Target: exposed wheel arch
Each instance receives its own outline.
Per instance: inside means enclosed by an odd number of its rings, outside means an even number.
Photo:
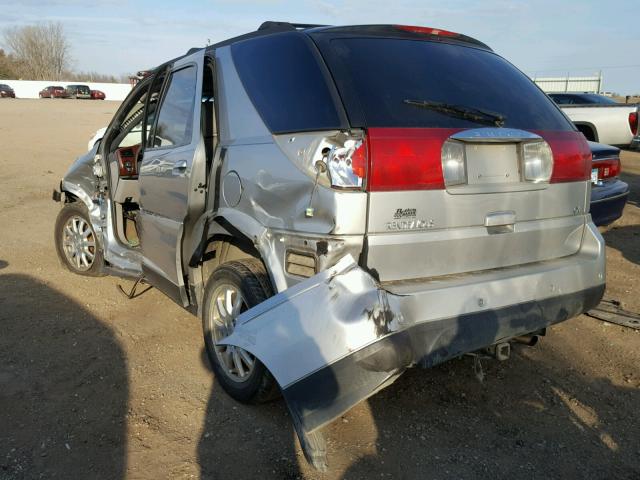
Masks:
[[[206,281],[219,266],[227,262],[244,259],[255,259],[264,263],[258,251],[248,239],[244,236],[238,237],[220,233],[208,238],[202,259],[203,277]]]

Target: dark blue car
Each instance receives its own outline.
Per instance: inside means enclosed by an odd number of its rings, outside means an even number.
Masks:
[[[589,142],[593,157],[592,170],[592,187],[590,208],[592,219],[597,226],[603,226],[608,225],[621,217],[629,192],[629,185],[618,178],[621,168],[619,148],[593,142]]]

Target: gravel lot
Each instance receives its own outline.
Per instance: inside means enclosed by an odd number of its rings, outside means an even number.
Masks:
[[[45,478],[83,479],[240,478],[521,478],[640,479],[640,332],[583,316],[554,327],[537,346],[518,348],[508,363],[486,362],[486,379],[481,383],[474,377],[471,358],[462,358],[431,370],[411,370],[385,391],[364,402],[326,429],[330,452],[330,472],[319,475],[305,463],[282,401],[251,408],[232,401],[217,385],[204,358],[199,321],[153,289],[136,300],[126,300],[116,289],[117,283],[131,284],[112,277],[89,279],[70,274],[58,265],[51,234],[59,205],[51,201],[51,192],[73,159],[82,152],[91,133],[108,123],[118,103],[62,100],[0,100],[0,479]],[[605,233],[608,246],[608,297],[620,300],[630,310],[640,312],[640,154],[623,152],[624,178],[632,184],[632,195],[623,218]]]

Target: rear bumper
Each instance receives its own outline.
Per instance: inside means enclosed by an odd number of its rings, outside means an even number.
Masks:
[[[590,210],[593,221],[597,226],[603,226],[608,225],[621,217],[629,194],[629,185],[619,180],[614,181],[606,182],[601,186],[595,186],[592,188]]]
[[[576,316],[598,305],[606,288],[603,284],[588,289],[542,300],[532,301],[493,310],[478,311],[473,313],[415,324],[405,330],[391,334],[351,355],[346,356],[291,385],[283,390],[283,394],[295,417],[299,418],[303,428],[307,431],[313,431],[342,414],[353,406],[354,399],[364,399],[385,386],[408,366],[417,365],[428,368],[469,352],[475,351],[508,339],[533,332]]]
[[[637,136],[633,138],[630,144],[630,149],[635,150],[640,150],[640,136]]]
[[[358,403],[391,383],[407,368],[414,365],[429,367],[469,352],[564,321],[597,305],[604,293],[605,273],[604,241],[593,223],[588,223],[578,254],[550,261],[446,278],[380,285],[348,256],[335,266],[284,291],[244,313],[238,318],[234,332],[220,343],[239,346],[255,355],[275,377],[281,387],[303,447],[310,444],[308,436]],[[306,452],[309,459],[317,460],[313,453]]]

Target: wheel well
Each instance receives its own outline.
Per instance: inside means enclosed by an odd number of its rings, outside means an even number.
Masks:
[[[64,195],[64,203],[73,203],[78,201],[78,197],[67,191],[63,190],[62,192]]]
[[[208,240],[202,260],[203,276],[205,280],[221,265],[230,261],[248,258],[254,258],[262,262],[262,260],[258,251],[247,239],[238,238],[227,235],[219,234],[213,236]]]
[[[596,130],[595,129],[592,125],[586,124],[576,124],[576,128],[585,136],[587,140],[596,142],[598,141],[597,136]]]

